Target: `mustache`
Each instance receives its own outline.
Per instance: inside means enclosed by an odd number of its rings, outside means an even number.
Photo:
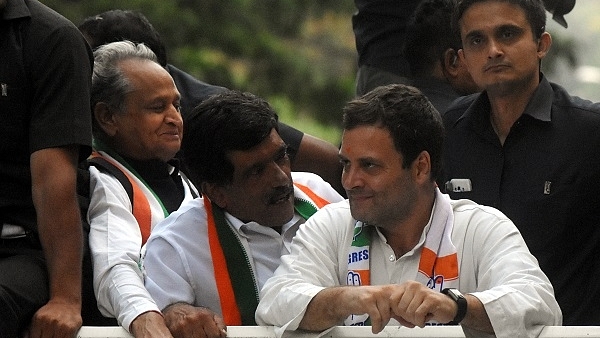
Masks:
[[[273,204],[282,199],[289,198],[289,196],[293,195],[293,190],[294,192],[293,186],[292,184],[288,184],[286,185],[277,187],[273,189],[269,195],[268,200],[269,204]]]
[[[486,64],[484,68],[486,70],[488,70],[495,67],[502,66],[509,66],[509,64],[503,61],[497,61],[493,60],[487,63]]]

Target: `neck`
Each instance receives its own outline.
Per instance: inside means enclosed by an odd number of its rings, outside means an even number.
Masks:
[[[520,118],[539,84],[539,75],[532,76],[528,79],[517,82],[516,81],[500,85],[487,89],[487,93],[491,108],[490,121],[501,143],[504,144],[506,138],[515,122]]]
[[[394,251],[397,258],[402,256],[411,250],[418,244],[424,229],[427,225],[431,216],[435,197],[435,193],[426,199],[419,199],[414,205],[413,210],[408,218],[402,220],[395,225],[387,227],[380,227],[380,230],[386,238],[388,243]]]

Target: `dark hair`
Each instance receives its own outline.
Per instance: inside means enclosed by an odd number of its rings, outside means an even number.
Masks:
[[[422,151],[427,151],[431,159],[431,181],[437,179],[441,171],[441,159],[444,135],[444,130],[441,116],[426,97],[416,88],[401,84],[394,84],[378,87],[364,95],[347,103],[343,110],[343,126],[346,131],[364,125],[381,127],[387,129],[392,136],[395,148],[403,157],[403,168],[408,168]]]
[[[158,61],[163,67],[167,65],[167,61],[166,48],[157,31],[143,14],[139,12],[128,10],[119,10],[117,9],[104,12],[97,15],[86,18],[78,27],[87,40],[93,50],[100,46],[112,42],[126,40],[138,43],[143,43],[151,49],[156,54]]]
[[[526,18],[531,28],[534,38],[539,39],[545,30],[546,20],[546,14],[544,4],[542,0],[458,0],[458,1],[453,12],[452,23],[453,30],[460,35],[460,21],[465,11],[475,3],[491,1],[504,2],[520,6],[524,10]]]
[[[457,51],[461,48],[460,35],[451,30],[451,19],[455,1],[453,0],[425,0],[420,3],[411,17],[407,26],[407,31],[403,51],[410,66],[410,69],[413,76],[423,76],[431,73],[438,61],[443,60],[443,54],[449,47]]]
[[[234,167],[227,157],[228,152],[248,150],[264,141],[270,134],[273,129],[278,130],[278,117],[276,113],[266,101],[252,94],[233,90],[228,90],[222,93],[211,96],[194,108],[184,125],[184,138],[182,144],[184,162],[192,180],[199,187],[202,182],[206,182],[224,185],[231,182],[233,178]]]

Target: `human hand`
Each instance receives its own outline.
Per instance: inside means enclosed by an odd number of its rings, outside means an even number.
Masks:
[[[131,324],[130,331],[135,338],[171,338],[173,337],[170,332],[165,323],[164,317],[159,313],[154,311],[150,311],[142,314],[135,318]]]
[[[397,286],[393,289],[390,297],[390,301],[392,305],[391,309],[393,313],[393,317],[406,327],[416,327],[414,326],[424,327],[427,321],[434,320],[440,323],[446,323],[452,321],[458,310],[457,304],[449,297],[439,292],[435,291],[416,281],[409,281]]]
[[[32,318],[28,329],[23,336],[26,338],[61,337],[75,337],[82,324],[81,310],[81,306],[79,302],[67,302],[55,299],[51,299],[48,303],[39,309]]]
[[[368,313],[371,322],[371,326],[373,334],[380,333],[394,315],[391,309],[392,304],[390,301],[390,295],[395,285],[383,285],[381,286],[363,286],[357,287],[353,286],[343,288],[344,294],[338,298],[345,301],[340,307],[347,310],[349,313],[358,315]]]
[[[222,318],[207,308],[201,307],[196,307],[188,304],[180,303],[176,303],[166,308],[163,312],[165,319],[165,323],[175,338],[226,338],[226,327]]]

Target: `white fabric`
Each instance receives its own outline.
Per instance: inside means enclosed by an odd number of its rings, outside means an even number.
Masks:
[[[562,315],[559,307],[554,298],[553,289],[549,281],[540,269],[536,260],[529,252],[518,230],[508,218],[495,209],[479,205],[467,200],[451,201],[454,217],[452,240],[457,249],[460,275],[458,289],[464,293],[470,293],[482,301],[498,337],[536,337],[545,325],[561,325]],[[296,330],[309,302],[317,293],[326,287],[345,285],[348,262],[347,252],[352,240],[355,221],[351,216],[348,201],[324,207],[299,229],[292,244],[291,254],[284,257],[273,278],[268,280],[261,293],[261,299],[256,314],[257,325],[275,325],[280,336],[284,330]],[[371,251],[371,285],[378,285],[404,282],[416,276],[421,251],[429,225],[427,225],[419,242],[413,249],[398,259],[379,230],[372,238]],[[467,337],[475,333],[463,327]],[[393,319],[388,325],[399,325]],[[439,206],[437,202],[434,206],[434,214]]]
[[[94,270],[94,277],[93,282],[99,310],[105,316],[117,318],[119,324],[128,330],[132,321],[143,312],[160,311],[145,288],[141,270],[141,250],[142,236],[137,222],[132,212],[132,205],[129,197],[121,182],[110,174],[102,172],[90,165],[90,183],[91,199],[87,216],[90,224],[89,242]],[[122,170],[131,175],[148,199],[151,211],[151,225],[153,230],[156,224],[165,218],[162,206],[151,191],[128,170],[124,166],[118,165]],[[188,184],[184,183],[185,194],[184,202],[193,199]],[[115,163],[120,164],[107,154],[101,153]]]
[[[207,231],[207,216],[202,199],[196,199],[184,205],[156,227],[148,241],[144,261],[144,268],[146,272],[146,286],[161,310],[173,303],[180,302],[206,307],[218,314],[222,314],[218,292],[214,278],[213,265],[209,247]],[[304,221],[298,214],[282,228],[282,236],[271,228],[265,227],[253,222],[244,224],[230,214],[225,213],[227,223],[231,226],[241,243],[249,259],[259,289],[271,275],[278,265],[282,254],[289,252],[290,243],[297,229]],[[330,202],[337,202],[343,199],[332,187],[318,176],[310,173],[292,172],[293,181],[307,186],[319,196]],[[305,194],[295,187],[294,195],[310,201]]]

